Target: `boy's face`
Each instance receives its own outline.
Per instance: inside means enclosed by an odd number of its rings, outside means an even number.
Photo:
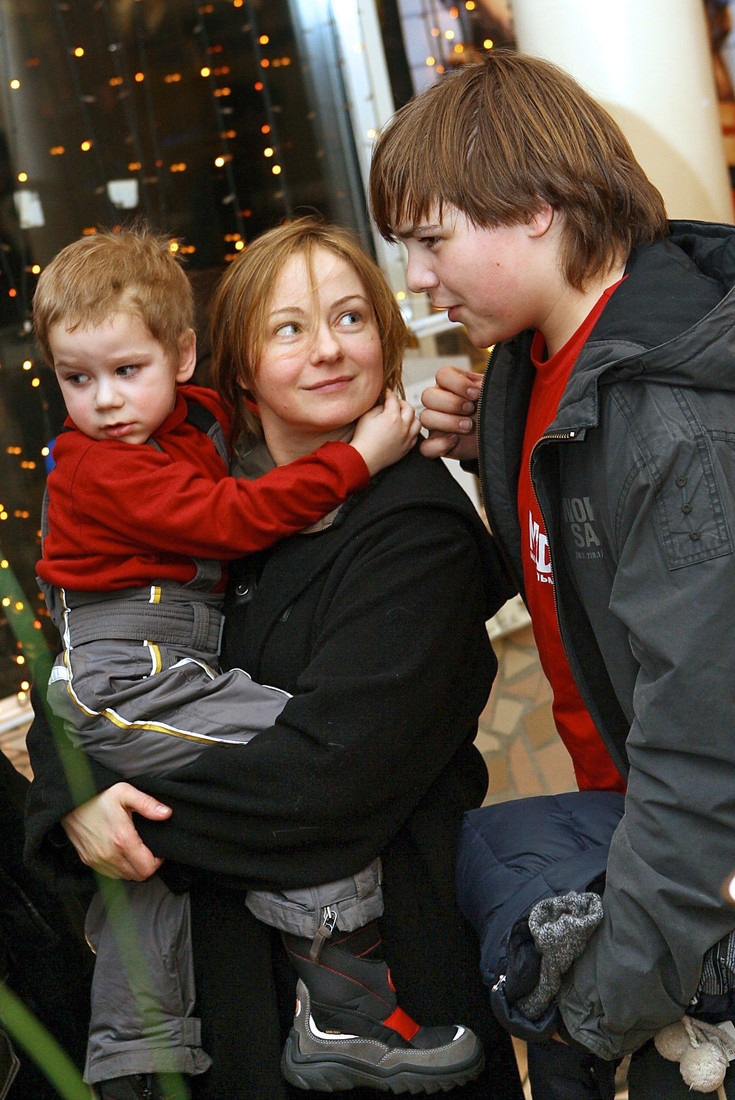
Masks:
[[[94,440],[121,440],[127,443],[144,444],[174,409],[177,383],[191,378],[195,364],[195,344],[193,331],[183,339],[180,361],[176,364],[137,314],[121,312],[113,315],[104,323],[70,331],[61,322],[51,326],[48,338],[54,362],[55,371],[69,415],[79,429]]]
[[[435,309],[448,309],[449,320],[464,323],[471,342],[479,347],[487,347],[513,336],[527,328],[542,328],[546,314],[553,304],[556,263],[547,246],[549,221],[546,214],[535,217],[528,223],[488,229],[475,227],[464,214],[445,203],[441,218],[434,207],[420,223],[397,225],[396,235],[407,248],[407,284],[413,293],[427,292]]]

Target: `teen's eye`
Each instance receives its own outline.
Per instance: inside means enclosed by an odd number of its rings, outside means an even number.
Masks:
[[[436,236],[426,236],[419,238],[421,244],[430,250],[437,246],[441,239],[440,237]]]

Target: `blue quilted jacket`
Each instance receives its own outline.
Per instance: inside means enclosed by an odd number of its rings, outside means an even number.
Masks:
[[[514,1008],[515,1002],[534,988],[538,979],[539,958],[528,931],[527,916],[535,904],[544,898],[602,887],[610,840],[624,810],[624,795],[612,792],[578,791],[558,795],[527,798],[472,810],[465,814],[457,856],[457,889],[459,906],[480,937],[481,969],[496,1017],[508,1031],[527,1041],[540,1041],[550,1037],[559,1026],[557,1005],[552,1005],[538,1020],[530,1021]]]

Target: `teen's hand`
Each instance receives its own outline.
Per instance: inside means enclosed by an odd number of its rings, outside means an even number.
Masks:
[[[420,429],[420,424],[410,403],[400,398],[393,391],[387,390],[383,403],[366,412],[357,422],[351,445],[357,449],[364,459],[371,476],[402,458],[413,447]]]
[[[172,810],[128,783],[119,782],[62,817],[61,824],[83,863],[107,877],[143,881],[156,872],[162,863],[143,842],[133,823],[132,814],[136,813],[151,820],[164,820],[170,816]]]
[[[478,373],[454,367],[441,367],[437,374],[435,385],[426,389],[422,395],[423,410],[420,416],[421,425],[429,430],[429,437],[421,442],[421,450],[428,457],[449,457],[464,461],[470,461],[477,458],[476,414],[482,378]]]

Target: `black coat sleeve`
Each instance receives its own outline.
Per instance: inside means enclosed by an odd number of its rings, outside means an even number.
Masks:
[[[135,819],[142,837],[157,855],[204,872],[237,875],[245,886],[287,887],[331,879],[356,870],[380,852],[424,800],[454,819],[483,799],[487,773],[472,742],[496,667],[484,623],[506,594],[491,544],[465,515],[434,507],[408,507],[347,534],[339,530],[288,540],[267,556],[256,597],[247,607],[233,607],[228,615],[230,658],[257,679],[293,693],[277,724],[245,746],[221,745],[206,750],[193,765],[162,777],[134,776],[128,780],[173,807],[172,819],[162,824]],[[41,706],[28,739],[36,777],[29,801],[29,856],[72,878],[85,875],[57,822],[64,813],[120,778],[86,761],[63,737],[54,737]],[[274,606],[284,592],[289,606]],[[308,577],[300,591],[293,579]],[[75,788],[69,776],[85,777]]]
[[[487,776],[473,741],[496,667],[485,627],[486,596],[477,539],[464,519],[431,509],[406,509],[342,540],[340,550],[287,608],[272,605],[296,570],[306,571],[310,552],[303,538],[283,543],[266,563],[258,595],[248,607],[230,612],[231,657],[261,681],[293,692],[276,725],[252,740],[243,753],[223,744],[207,749],[195,762],[175,774],[152,779],[143,776],[130,779],[174,808],[169,823],[139,822],[142,837],[157,854],[197,867],[239,875],[250,886],[287,888],[355,872],[383,849],[429,792],[440,812],[455,813],[480,802]]]

